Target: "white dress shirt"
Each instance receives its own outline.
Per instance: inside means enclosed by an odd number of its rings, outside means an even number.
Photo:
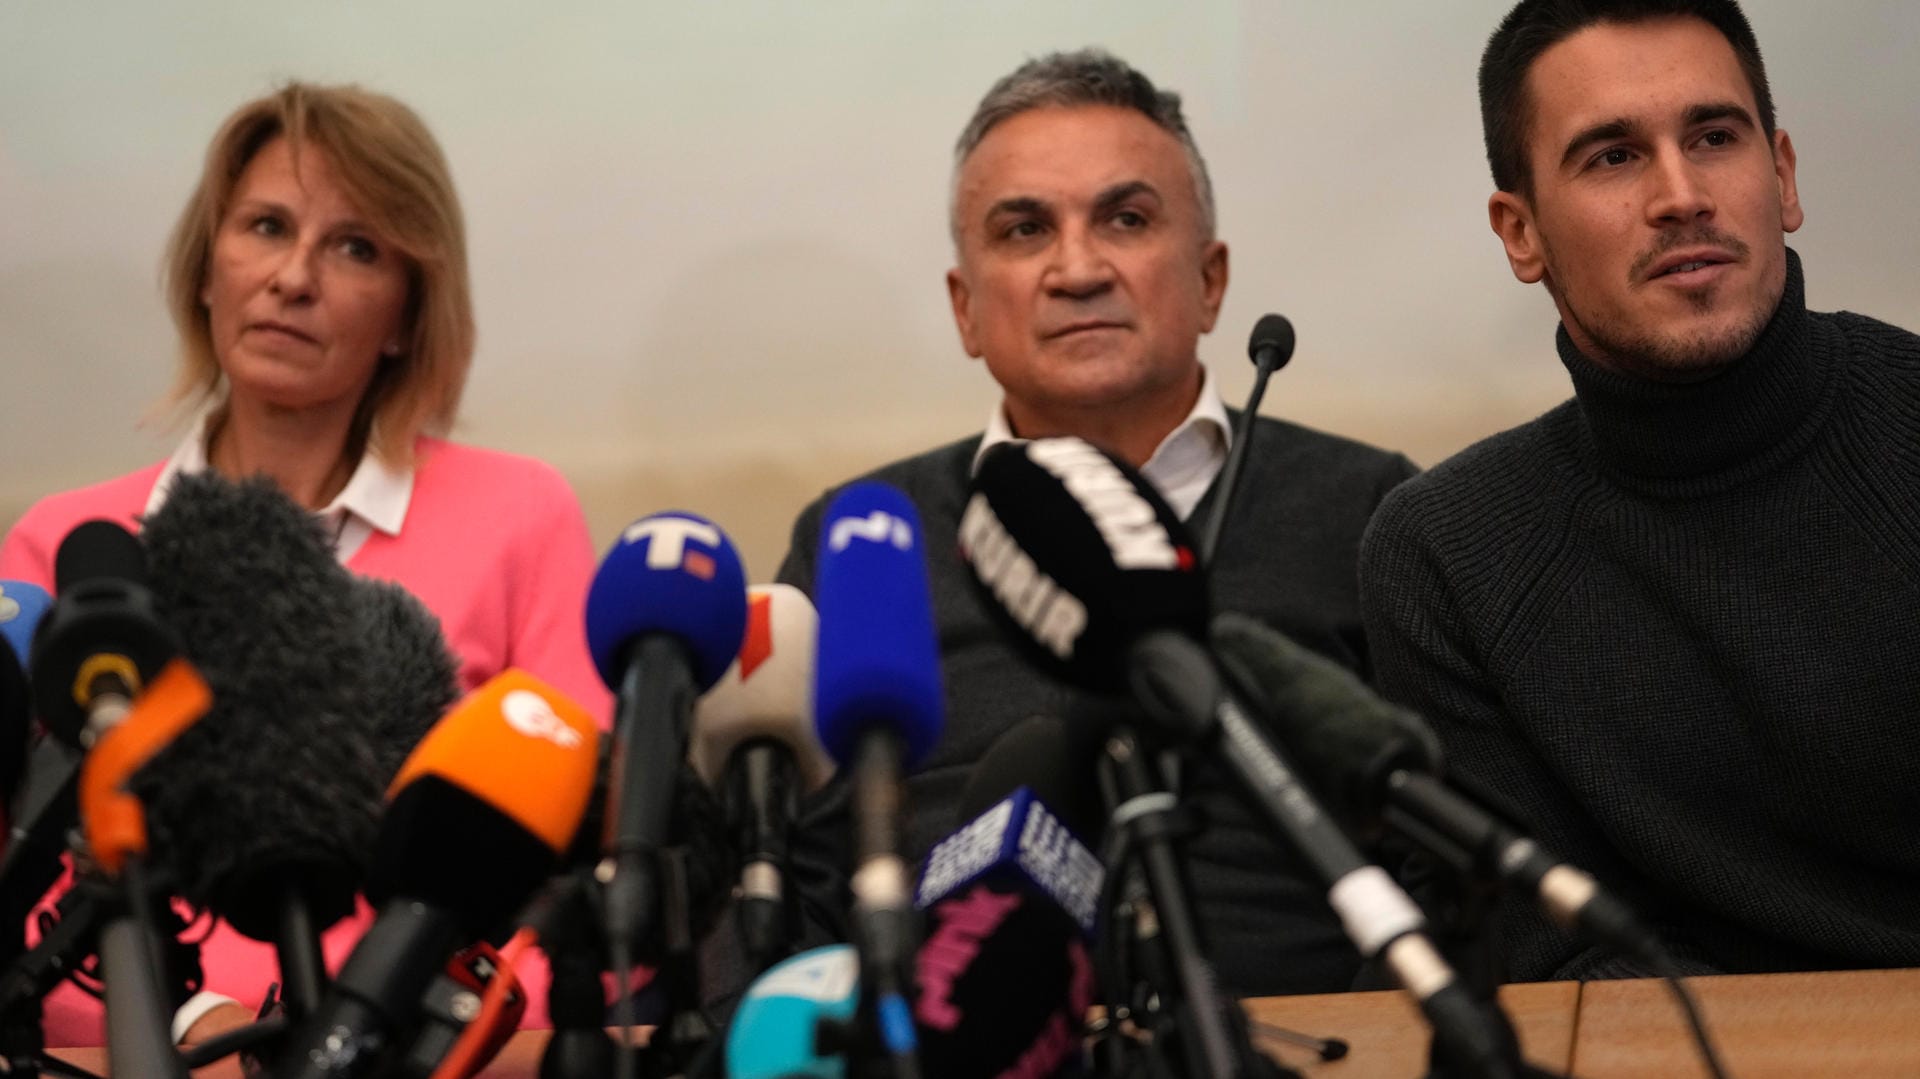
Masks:
[[[328,534],[332,537],[337,560],[345,564],[376,530],[391,535],[398,535],[411,500],[414,478],[411,469],[393,469],[371,453],[365,453],[341,492],[318,514]],[[143,512],[150,516],[164,504],[178,475],[200,473],[209,467],[206,451],[207,427],[212,411],[203,412],[163,467]]]
[[[1231,444],[1232,432],[1227,411],[1217,391],[1211,371],[1202,365],[1203,383],[1193,408],[1183,421],[1161,441],[1140,471],[1181,520],[1188,519],[1224,465]],[[1004,402],[994,407],[972,465],[976,469],[987,450],[1000,443],[1029,441],[1015,435],[1006,416]]]

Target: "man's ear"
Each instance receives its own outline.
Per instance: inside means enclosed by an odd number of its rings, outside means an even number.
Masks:
[[[1544,251],[1535,222],[1533,209],[1527,199],[1514,192],[1496,191],[1488,201],[1489,224],[1503,244],[1514,276],[1524,284],[1537,283],[1543,279],[1546,271]]]
[[[971,290],[960,268],[954,267],[947,272],[946,281],[955,322],[964,349],[969,356],[977,359],[982,356],[973,314]]]
[[[1203,252],[1201,265],[1203,316],[1201,333],[1209,333],[1214,328],[1227,286],[1229,275],[1229,259],[1227,245],[1221,241],[1215,240],[1209,242]]]
[[[1773,152],[1776,175],[1779,183],[1781,199],[1781,217],[1783,230],[1789,233],[1797,231],[1804,222],[1804,212],[1798,196],[1796,173],[1797,164],[1796,153],[1788,133],[1783,129],[1776,129],[1773,141]]]

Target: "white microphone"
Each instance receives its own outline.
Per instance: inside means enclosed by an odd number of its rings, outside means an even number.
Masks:
[[[817,618],[808,596],[790,585],[750,587],[747,630],[738,657],[716,685],[697,702],[687,758],[698,775],[724,799],[744,856],[736,910],[744,944],[756,970],[785,957],[791,938],[791,917],[784,886],[789,833],[799,795],[819,790],[833,776],[834,766],[817,739],[811,705]]]

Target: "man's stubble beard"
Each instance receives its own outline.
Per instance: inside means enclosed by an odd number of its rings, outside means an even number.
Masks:
[[[1784,275],[1762,304],[1746,312],[1734,326],[1724,329],[1705,329],[1691,334],[1640,332],[1622,320],[1586,314],[1577,298],[1568,299],[1558,286],[1557,260],[1549,246],[1543,252],[1547,265],[1546,286],[1569,320],[1600,355],[1588,357],[1609,368],[1660,381],[1701,381],[1720,373],[1749,352],[1775,312],[1784,292]],[[1664,234],[1660,243],[1637,258],[1629,271],[1630,280],[1639,280],[1647,267],[1666,252],[1691,244],[1713,244],[1724,247],[1743,260],[1751,253],[1748,244],[1710,228]],[[1683,297],[1697,314],[1709,314],[1716,308],[1716,285],[1685,291]]]

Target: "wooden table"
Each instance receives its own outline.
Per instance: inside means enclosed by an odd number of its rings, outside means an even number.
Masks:
[[[1741,1079],[1822,1076],[1861,1079],[1920,1077],[1920,969],[1707,977],[1688,979],[1731,1075]],[[1548,1070],[1593,1079],[1628,1076],[1688,1079],[1705,1075],[1684,1019],[1665,982],[1649,980],[1511,985],[1499,990],[1528,1060]],[[1409,999],[1396,991],[1268,998],[1246,1001],[1249,1018],[1316,1036],[1344,1038],[1351,1047],[1346,1059],[1321,1063],[1308,1052],[1255,1031],[1255,1043],[1286,1064],[1316,1079],[1417,1079],[1425,1074],[1428,1040],[1426,1025]],[[543,1030],[518,1034],[484,1074],[492,1079],[534,1079],[547,1037]],[[105,1065],[102,1049],[71,1049],[58,1054],[99,1072]],[[195,1076],[211,1079],[216,1069],[204,1069]]]
[[[1708,977],[1687,979],[1729,1074],[1742,1079],[1795,1076],[1840,1076],[1846,1079],[1912,1079],[1920,1074],[1920,969]],[[1572,1067],[1581,1078],[1656,1076],[1684,1079],[1706,1075],[1677,1004],[1663,982],[1633,981],[1585,983],[1580,1000]]]
[[[1244,1003],[1250,1019],[1318,1037],[1337,1037],[1349,1043],[1349,1054],[1339,1061],[1323,1062],[1307,1050],[1254,1031],[1255,1044],[1277,1060],[1306,1075],[1343,1079],[1408,1079],[1426,1074],[1430,1039],[1427,1024],[1410,996],[1396,991],[1252,999]],[[1576,1006],[1581,987],[1578,982],[1505,985],[1497,993],[1518,1034],[1523,1055],[1530,1062],[1557,1073],[1566,1071],[1574,1047]]]

